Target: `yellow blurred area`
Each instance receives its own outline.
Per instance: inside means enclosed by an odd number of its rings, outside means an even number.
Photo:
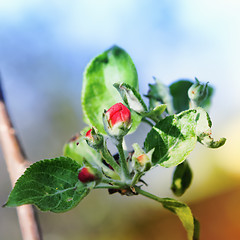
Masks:
[[[231,119],[226,125],[222,126],[222,134],[228,138],[227,142],[226,142],[224,147],[220,149],[216,153],[216,159],[217,157],[216,163],[223,169],[233,177],[236,177],[236,181],[240,181],[240,138],[239,140],[240,132],[240,114],[236,117]],[[236,113],[239,114],[239,112]]]

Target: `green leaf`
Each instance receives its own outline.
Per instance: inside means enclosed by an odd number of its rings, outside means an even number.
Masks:
[[[154,84],[149,84],[149,88],[150,88],[147,95],[145,96],[149,98],[150,109],[154,109],[157,106],[161,104],[165,104],[167,105],[167,109],[169,114],[173,114],[174,112],[172,100],[172,96],[171,95],[168,87],[166,86],[161,82],[155,78],[153,79],[157,82]]]
[[[175,109],[176,113],[180,113],[182,111],[189,109],[189,102],[188,93],[188,89],[194,84],[193,81],[187,80],[179,80],[173,83],[169,86],[170,92],[172,96],[174,109]],[[211,100],[213,93],[213,87],[209,86],[208,87],[208,94],[206,98],[201,104],[202,107],[207,110],[210,108]]]
[[[167,106],[166,104],[162,104],[155,107],[155,108],[144,114],[144,117],[150,118],[151,119],[157,123],[161,118],[161,115],[165,110]]]
[[[180,196],[184,194],[184,193],[190,185],[192,180],[192,172],[187,160],[185,160],[185,161],[178,165],[175,170],[173,175],[172,186],[171,184],[171,189],[176,196]]]
[[[162,204],[164,208],[165,208],[176,214],[179,218],[187,232],[188,240],[198,240],[199,238],[199,224],[197,220],[193,217],[191,210],[187,205],[174,199],[170,198],[161,198],[148,192],[147,192],[136,186],[135,187],[136,192],[146,197],[156,201]]]
[[[174,199],[170,198],[161,198],[161,202],[164,208],[165,208],[176,214],[179,218],[187,232],[188,239],[191,240],[195,240],[199,239],[199,224],[197,220],[193,217],[191,210],[187,205]]]
[[[193,82],[188,80],[180,80],[178,81],[173,83],[169,86],[170,92],[173,98],[173,105],[176,112],[176,113],[180,113],[182,111],[189,109],[189,102],[188,93],[188,89],[192,86]]]
[[[220,140],[216,141],[213,139],[212,134],[211,128],[212,124],[211,120],[208,114],[204,109],[199,107],[198,109],[197,107],[197,123],[196,132],[198,141],[204,145],[210,148],[218,148],[225,144],[226,140],[226,138],[221,138]]]
[[[175,166],[179,164],[186,159],[195,146],[197,139],[195,132],[196,124],[196,110],[188,110],[176,115],[172,115],[165,118],[157,123],[151,130],[148,134],[146,139],[144,143],[145,151],[148,152],[155,147],[152,158],[153,165],[158,164],[164,167],[170,167]]]
[[[200,224],[198,220],[194,218],[194,233],[193,240],[198,240],[199,239],[200,231]]]
[[[43,160],[37,162],[31,165],[17,181],[11,193],[5,206],[10,207],[14,207],[26,204],[34,204],[42,211],[63,212],[67,211],[75,207],[90,191],[90,186],[82,184],[78,179],[79,168],[82,166],[70,158],[64,157],[59,157],[59,158]]]
[[[128,107],[141,115],[146,112],[147,112],[147,107],[138,91],[134,88],[129,85],[129,84],[124,83],[118,84],[120,83],[115,83],[113,86],[117,89],[121,96],[123,100]]]
[[[122,100],[116,89],[113,86],[114,83],[120,83],[124,82],[128,84],[135,89],[138,90],[138,81],[137,72],[130,56],[122,49],[114,45],[113,47],[99,55],[90,62],[87,67],[84,74],[82,93],[82,105],[84,114],[90,123],[98,129],[101,134],[106,134],[103,125],[102,120],[102,116],[104,109],[109,109],[113,105],[118,102],[122,102]],[[131,130],[132,133],[137,127],[141,121],[141,117],[133,111],[132,116],[133,124]]]

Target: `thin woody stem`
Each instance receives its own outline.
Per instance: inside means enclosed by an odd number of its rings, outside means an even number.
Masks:
[[[16,133],[8,113],[4,98],[1,82],[1,77],[0,80],[0,140],[1,146],[7,167],[9,174],[12,186],[13,186],[18,178],[22,175],[24,171],[30,164],[26,159],[24,152],[16,135]],[[17,212],[21,231],[23,240],[41,240],[42,236],[35,208],[31,205],[24,205],[17,208]]]

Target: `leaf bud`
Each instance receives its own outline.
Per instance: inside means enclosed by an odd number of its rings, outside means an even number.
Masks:
[[[144,114],[146,111],[147,113],[147,107],[143,100],[142,100],[141,96],[137,90],[129,85],[125,83],[120,83],[122,84],[116,83],[113,86],[117,89],[122,97],[122,98],[129,108],[133,110],[139,114]]]
[[[190,98],[192,105],[192,107],[196,107],[200,106],[200,105],[206,98],[208,94],[208,83],[204,84],[200,83],[198,79],[196,78],[195,77],[196,82],[188,89],[188,97]]]

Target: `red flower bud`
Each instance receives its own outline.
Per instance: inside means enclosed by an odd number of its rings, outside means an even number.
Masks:
[[[91,129],[87,131],[86,136],[88,138],[92,139],[93,137],[91,133],[92,129]]]
[[[85,136],[86,142],[87,142],[89,146],[93,147],[94,149],[98,149],[102,147],[104,143],[103,138],[104,137],[100,134],[98,132],[96,128],[93,127],[89,130],[88,130]]]
[[[85,167],[81,169],[78,175],[78,179],[82,182],[84,183],[96,180],[96,176],[95,176],[93,171],[88,167]]]
[[[105,129],[109,135],[114,136],[124,136],[129,130],[131,126],[131,113],[129,109],[121,103],[116,103],[118,104],[113,105],[109,110],[104,113],[104,121]]]
[[[128,126],[131,122],[131,113],[129,109],[121,103],[118,103],[114,105],[106,112],[106,114],[108,117],[110,123],[112,127],[116,124],[120,122],[120,123],[125,122]]]

